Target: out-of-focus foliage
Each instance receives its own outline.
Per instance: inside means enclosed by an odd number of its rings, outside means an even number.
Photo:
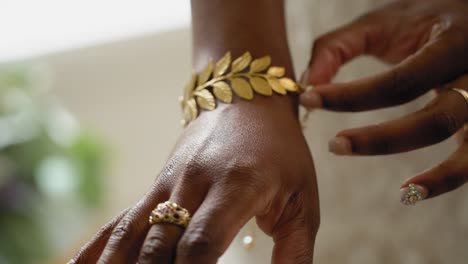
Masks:
[[[104,161],[104,146],[87,132],[80,128],[73,116],[68,112],[53,98],[47,94],[47,89],[49,78],[44,68],[24,67],[2,67],[0,71],[0,263],[39,263],[47,259],[52,253],[67,247],[79,233],[78,228],[93,208],[100,204],[101,177]]]

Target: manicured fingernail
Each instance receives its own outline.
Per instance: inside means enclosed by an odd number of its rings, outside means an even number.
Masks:
[[[320,108],[322,107],[322,101],[321,97],[318,93],[314,92],[312,86],[308,86],[306,92],[304,92],[300,97],[300,103],[304,106],[309,109]]]
[[[308,84],[308,81],[310,73],[309,69],[305,70],[307,71],[304,71],[301,77],[300,82],[301,84],[306,85]]]
[[[428,196],[428,190],[426,187],[419,185],[414,184],[410,183],[407,187],[400,189],[400,196],[401,194],[400,201],[405,205],[414,205],[419,201],[423,200],[424,199]]]
[[[337,155],[351,155],[352,153],[352,146],[351,142],[348,138],[344,137],[337,137],[329,141],[329,151]]]

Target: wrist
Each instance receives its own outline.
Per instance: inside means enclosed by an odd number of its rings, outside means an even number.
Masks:
[[[297,119],[298,106],[297,94],[301,93],[304,89],[302,85],[285,76],[285,68],[280,66],[275,66],[271,65],[271,55],[253,59],[250,52],[246,52],[241,56],[233,60],[231,52],[228,52],[215,63],[210,59],[204,69],[199,74],[193,74],[190,82],[186,85],[184,96],[180,98],[182,108],[184,115],[183,124],[186,125],[191,121],[197,118],[201,109],[211,111],[215,109],[220,102],[227,104],[232,104],[236,96],[250,102],[251,104],[256,103],[262,105],[269,105],[274,108],[284,108],[293,112]],[[262,98],[263,97],[270,99],[268,104],[261,103],[263,100],[252,102],[256,97]],[[242,100],[237,103],[242,105]],[[294,94],[297,96],[286,96]]]
[[[295,130],[300,130],[301,128],[298,116],[298,108],[296,103],[295,96],[291,95],[282,96],[278,95],[274,95],[270,97],[258,96],[251,101],[247,101],[240,98],[235,98],[232,104],[226,104],[220,103],[217,108],[211,111],[202,111],[197,119],[191,122],[187,128],[191,127],[195,124],[196,129],[209,130],[208,127],[228,126],[232,129],[239,129],[242,127],[251,127],[249,124],[256,126],[264,126],[261,124],[276,124],[273,126],[283,129],[294,131]]]

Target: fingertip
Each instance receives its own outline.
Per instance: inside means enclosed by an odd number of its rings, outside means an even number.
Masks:
[[[340,136],[329,141],[329,151],[337,155],[352,155],[352,145],[351,141],[348,138]]]
[[[405,205],[414,205],[418,202],[425,199],[429,196],[429,192],[428,188],[422,185],[411,183],[409,183],[404,187],[400,189],[400,202]]]
[[[311,109],[322,108],[323,104],[321,96],[316,92],[314,92],[312,86],[309,86],[306,91],[300,97],[300,103],[305,107],[309,109]]]

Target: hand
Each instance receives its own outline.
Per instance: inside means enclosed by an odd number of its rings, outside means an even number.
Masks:
[[[336,154],[375,155],[404,152],[435,144],[449,137],[461,128],[468,119],[467,103],[461,95],[449,89],[455,87],[468,91],[468,64],[468,0],[398,0],[361,17],[354,22],[324,36],[316,41],[308,70],[303,74],[303,82],[317,86],[313,90],[302,96],[301,103],[310,109],[320,107],[336,111],[363,111],[398,105],[408,102],[433,89],[438,89],[439,95],[423,109],[396,120],[372,126],[342,131],[330,143],[330,150]],[[452,190],[464,184],[468,179],[468,144],[465,140],[461,148],[443,163],[406,181],[401,187],[406,187],[410,183],[416,184],[422,198],[433,197]],[[354,58],[362,54],[372,55],[386,62],[396,64],[393,68],[374,76],[345,83],[329,83],[342,65]]]
[[[257,97],[251,102],[237,100],[231,105],[219,104],[216,110],[204,113],[187,127],[175,148],[162,172],[146,195],[134,206],[100,232],[74,259],[72,263],[167,263],[215,263],[225,250],[243,225],[256,215],[258,226],[275,240],[272,261],[276,263],[311,263],[316,232],[319,224],[319,209],[313,161],[297,119],[296,108],[288,96]],[[168,200],[173,201],[186,208],[193,216],[186,229],[170,224],[157,224],[150,226],[148,217],[157,204]]]

